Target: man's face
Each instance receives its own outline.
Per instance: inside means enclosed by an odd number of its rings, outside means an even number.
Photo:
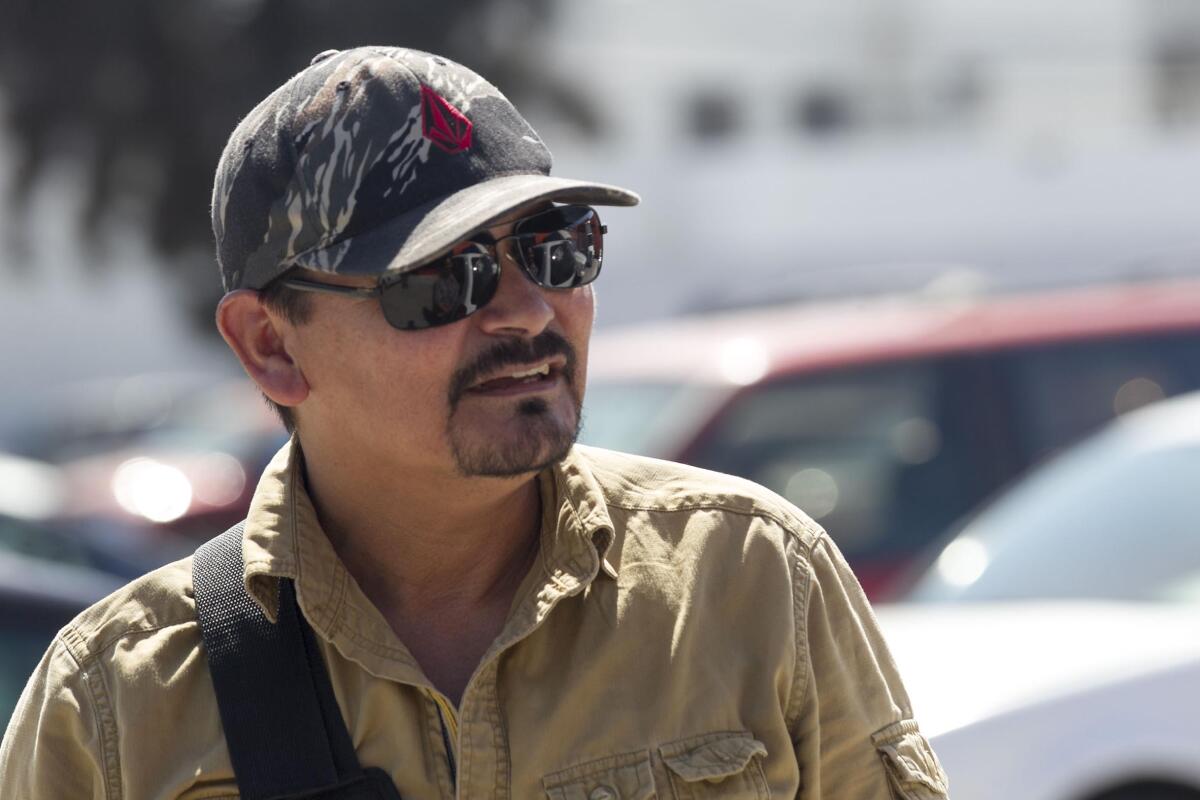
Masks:
[[[311,389],[298,411],[301,437],[337,437],[340,451],[363,454],[365,463],[398,462],[424,471],[451,470],[460,475],[516,475],[534,472],[563,457],[577,436],[586,374],[587,349],[595,310],[591,286],[570,290],[546,290],[534,285],[511,259],[501,257],[502,270],[496,296],[475,314],[452,324],[415,331],[396,330],[385,321],[378,301],[323,295],[311,296],[313,312],[305,324],[290,328],[289,350]],[[304,276],[327,283],[370,287],[376,280],[315,273]],[[523,207],[488,232],[497,239],[510,233],[514,221],[537,210]]]

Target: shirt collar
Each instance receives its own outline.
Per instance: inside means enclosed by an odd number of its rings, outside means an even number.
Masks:
[[[619,573],[609,557],[612,552],[614,540],[614,529],[602,491],[579,448],[571,449],[565,458],[540,474],[544,516],[542,528],[544,553],[558,555],[560,563],[572,555],[586,559],[590,556],[598,561],[599,573],[615,580]],[[549,532],[555,533],[557,541],[548,544],[546,537]],[[587,568],[580,565],[583,572],[590,572]],[[586,543],[586,552],[579,547]]]
[[[247,590],[273,622],[277,615],[277,579],[292,578],[307,618],[316,629],[337,627],[337,615],[345,606],[344,592],[351,586],[359,605],[369,604],[343,566],[322,529],[304,484],[302,451],[294,436],[274,457],[261,476],[248,511],[243,542],[244,579]],[[541,555],[547,574],[565,590],[601,575],[616,580],[618,572],[612,560],[614,533],[602,490],[576,447],[561,461],[548,468],[538,476],[543,508]]]

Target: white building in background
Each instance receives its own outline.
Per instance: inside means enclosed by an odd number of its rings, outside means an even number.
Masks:
[[[77,412],[101,395],[98,387],[124,375],[158,373],[163,382],[179,383],[188,377],[198,386],[198,375],[226,376],[236,374],[237,367],[216,338],[199,336],[181,306],[179,288],[152,258],[136,235],[123,238],[107,264],[97,268],[76,232],[78,195],[75,178],[69,169],[55,169],[28,199],[29,240],[33,251],[28,259],[16,264],[10,247],[0,251],[0,434],[0,452],[11,438],[46,425],[67,408]],[[11,169],[10,152],[0,134],[0,187]],[[137,410],[138,403],[127,396],[126,408]]]
[[[586,96],[599,126],[594,137],[567,119],[535,106],[529,115],[554,149],[560,174],[610,177],[642,192],[646,203],[635,211],[614,211],[601,320],[611,322],[731,303],[918,286],[948,271],[971,270],[992,286],[1054,282],[1199,266],[1200,148],[1200,4],[1189,0],[1006,0],[836,0],[715,2],[711,0],[563,0],[539,58],[569,89]]]
[[[1167,125],[1200,124],[1200,5],[1190,0],[1060,0],[1051,6],[1037,0],[791,0],[742,0],[732,3],[709,0],[559,0],[541,59],[571,89],[586,93],[603,125],[603,135],[626,150],[658,152],[666,132],[699,142],[785,140],[801,146],[807,140],[953,131],[991,136],[1081,133],[1087,138],[1153,131]]]
[[[600,125],[593,136],[546,106],[522,105],[555,151],[559,174],[610,179],[643,192],[643,207],[604,211],[612,230],[600,300],[601,325],[718,305],[918,286],[945,275],[1001,285],[1197,266],[1200,231],[1200,0],[554,0],[554,21],[541,46],[526,51],[570,93],[582,96]],[[8,275],[0,299],[0,351],[9,420],[22,418],[14,399],[59,383],[137,371],[233,369],[216,342],[196,336],[175,309],[174,289],[134,241],[117,270],[85,270],[89,257],[62,232],[72,201],[70,175],[57,175],[32,198],[36,263],[27,277]],[[9,168],[0,131],[0,184]]]

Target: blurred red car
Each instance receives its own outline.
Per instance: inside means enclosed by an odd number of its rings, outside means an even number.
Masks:
[[[1200,280],[1178,280],[1162,283],[1080,288],[976,298],[935,299],[912,296],[769,308],[669,321],[597,333],[592,343],[582,439],[587,443],[676,460],[753,479],[782,494],[824,525],[847,555],[869,595],[884,599],[917,553],[970,510],[1037,461],[1127,410],[1200,386]]]

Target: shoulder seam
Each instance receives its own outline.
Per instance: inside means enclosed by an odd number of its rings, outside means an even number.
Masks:
[[[194,624],[198,626],[197,620],[193,618],[143,627],[133,627],[111,635],[96,645],[93,639],[84,635],[71,625],[64,629],[64,634],[68,630],[72,633],[77,647],[80,652],[76,652],[76,648],[64,640],[65,645],[78,665],[83,670],[115,644],[124,639],[184,625]]]
[[[810,551],[825,533],[822,528],[799,517],[787,518],[761,507],[748,508],[739,508],[713,500],[707,501],[698,500],[694,503],[668,507],[661,505],[645,505],[608,501],[607,506],[629,511],[641,511],[669,513],[713,510],[750,517],[764,518],[776,524],[799,541],[805,540],[795,528],[799,528],[812,535],[812,541],[806,544]]]
[[[785,725],[790,730],[794,730],[811,686],[812,662],[808,638],[807,623],[813,584],[813,551],[827,540],[827,532],[819,529],[801,554],[804,560],[797,558],[796,571],[803,565],[804,569],[803,575],[798,575],[793,587],[793,602],[795,617],[796,654],[795,658],[793,684],[788,706],[785,712]]]
[[[106,800],[121,800],[123,793],[121,773],[117,724],[109,697],[108,689],[101,671],[87,669],[92,657],[86,647],[86,640],[75,627],[68,625],[60,633],[58,638],[67,654],[73,660],[84,687],[97,725],[100,744],[100,754],[104,771]],[[76,645],[90,657],[81,660],[72,645]]]

